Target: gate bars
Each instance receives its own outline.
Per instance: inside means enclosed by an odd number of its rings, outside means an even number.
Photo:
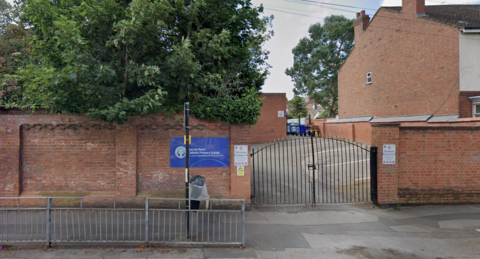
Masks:
[[[365,202],[371,200],[376,202],[376,147],[369,147],[342,139],[328,138],[312,137],[291,137],[287,140],[278,141],[251,151],[252,172],[252,203],[257,204],[305,204],[328,203],[342,203]]]
[[[165,198],[114,198],[80,197],[30,198],[6,198],[0,197],[0,244],[12,242],[44,242],[48,245],[58,242],[124,242],[178,244],[229,245],[245,245],[245,201],[230,199],[210,199],[210,204],[215,203],[229,209],[201,210],[183,208],[187,199]],[[190,226],[187,228],[187,221]]]

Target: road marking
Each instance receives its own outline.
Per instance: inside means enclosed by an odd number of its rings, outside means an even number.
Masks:
[[[354,180],[356,181],[365,180],[366,179],[370,179],[370,177],[366,177],[362,178],[358,178]]]
[[[329,167],[337,165],[340,165],[354,163],[368,161],[370,161],[370,159],[366,159],[364,160],[358,160],[350,162],[341,163],[337,164],[333,164],[324,166],[322,167]]]

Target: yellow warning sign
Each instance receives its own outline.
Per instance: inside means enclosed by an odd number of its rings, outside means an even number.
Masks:
[[[244,166],[237,166],[237,176],[244,176]]]

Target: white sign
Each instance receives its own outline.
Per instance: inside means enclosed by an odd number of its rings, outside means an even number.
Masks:
[[[278,111],[278,117],[287,117],[285,115],[285,111]]]
[[[386,155],[395,155],[396,153],[396,145],[383,145],[383,154]]]
[[[237,166],[248,166],[248,156],[235,156],[234,159],[234,165]]]
[[[234,150],[234,155],[237,156],[248,156],[248,145],[235,145]]]
[[[244,171],[245,173],[244,169],[244,166],[237,166],[237,176],[244,176]]]
[[[383,159],[382,164],[385,165],[395,165],[395,155],[383,155]]]

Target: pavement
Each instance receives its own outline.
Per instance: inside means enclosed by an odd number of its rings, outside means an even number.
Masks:
[[[155,247],[112,245],[107,246],[103,244],[86,247],[81,244],[58,244],[53,248],[48,249],[37,244],[9,244],[0,251],[0,258],[36,258],[40,259],[59,258],[90,259],[97,258],[114,259],[127,258],[302,258],[463,258],[480,258],[480,205],[400,207],[383,209],[369,204],[333,204],[335,205],[299,206],[268,206],[254,207],[246,213],[246,247],[204,247],[194,246],[173,248],[169,247]]]

